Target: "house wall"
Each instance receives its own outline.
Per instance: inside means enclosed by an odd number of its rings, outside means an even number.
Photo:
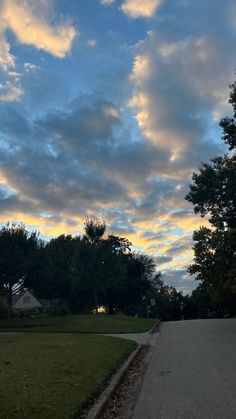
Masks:
[[[42,306],[38,300],[29,292],[31,291],[26,290],[19,299],[14,305],[14,308],[21,309],[42,308]]]

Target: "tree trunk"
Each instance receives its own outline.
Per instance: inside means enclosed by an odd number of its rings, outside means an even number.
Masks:
[[[109,305],[109,315],[114,315],[114,306],[113,305]]]
[[[95,309],[95,313],[97,316],[98,312],[98,299],[97,290],[94,290],[94,297]]]
[[[10,287],[8,291],[7,301],[8,307],[8,319],[11,319],[12,317],[12,288]]]

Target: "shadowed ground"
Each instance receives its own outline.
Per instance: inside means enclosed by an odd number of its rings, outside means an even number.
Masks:
[[[217,319],[213,320],[200,320],[163,323],[163,325],[146,374],[141,392],[132,419],[231,419],[236,418],[236,399],[235,395],[236,385],[236,319]]]

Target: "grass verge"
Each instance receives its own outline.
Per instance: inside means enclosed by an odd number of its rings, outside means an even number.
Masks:
[[[77,418],[85,406],[102,391],[107,381],[126,357],[136,348],[135,342],[115,338],[99,336],[68,334],[22,334],[20,335],[0,335],[0,395],[1,417],[5,419],[49,419],[54,418],[61,419]]]
[[[41,316],[33,318],[16,318],[9,320],[0,320],[0,331],[4,331],[8,330],[15,331],[50,332],[88,333],[135,333],[144,332],[150,329],[155,323],[157,319],[152,319],[136,318],[128,316],[124,316],[116,315],[112,316],[106,315],[100,315],[96,316],[92,315],[66,315],[64,316]]]

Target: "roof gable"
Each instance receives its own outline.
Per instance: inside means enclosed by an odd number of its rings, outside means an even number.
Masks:
[[[42,305],[36,297],[27,289],[23,293],[16,297],[20,297],[13,303],[14,308],[24,309],[37,308],[41,308],[42,306]]]

